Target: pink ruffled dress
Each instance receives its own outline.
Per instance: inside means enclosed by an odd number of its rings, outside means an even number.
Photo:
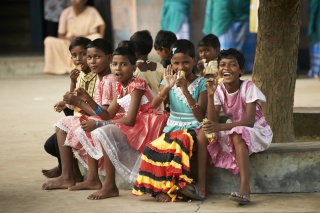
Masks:
[[[109,124],[96,129],[91,132],[92,142],[87,138],[84,132],[78,129],[75,133],[80,140],[81,143],[89,155],[100,162],[103,157],[102,147],[103,148],[119,174],[123,176],[128,182],[134,182],[138,174],[139,168],[141,161],[141,153],[145,145],[160,136],[167,121],[169,114],[159,108],[155,110],[152,106],[152,102],[154,95],[152,91],[145,80],[137,78],[133,78],[128,85],[128,94],[122,97],[123,89],[120,83],[117,83],[116,88],[116,92],[118,96],[117,103],[121,106],[120,109],[122,112],[117,113],[115,118],[111,120],[115,120],[126,116],[129,110],[132,92],[136,90],[143,90],[144,94],[142,97],[134,126],[127,126],[121,123]],[[99,165],[99,174],[106,175],[104,168]]]
[[[67,133],[66,142],[65,140],[65,145],[71,147],[75,157],[77,158],[79,162],[87,168],[88,163],[87,154],[86,150],[82,146],[75,132],[76,130],[83,131],[80,125],[80,115],[78,116],[69,116],[61,118],[55,125],[56,128],[59,128]],[[94,98],[95,102],[102,106],[103,105],[110,105],[114,97],[116,82],[113,75],[109,73],[109,75],[102,77],[101,81],[97,81],[95,88],[95,96]],[[97,116],[90,116],[89,119],[101,120],[101,118]],[[103,166],[103,161],[98,163]]]
[[[218,136],[215,143],[210,143],[207,148],[211,158],[211,162],[216,167],[223,168],[229,170],[231,173],[236,174],[240,171],[235,156],[235,152],[231,136],[235,132],[241,135],[247,146],[250,154],[260,152],[266,150],[271,144],[273,135],[272,131],[263,114],[261,103],[266,101],[265,97],[258,87],[250,80],[246,80],[242,82],[239,90],[233,93],[229,94],[225,88],[223,83],[219,84],[214,95],[214,101],[215,105],[221,105],[225,114],[228,118],[227,123],[242,121],[246,116],[246,103],[251,103],[257,101],[255,121],[253,128],[244,126],[238,126],[226,131],[222,131],[218,132]]]

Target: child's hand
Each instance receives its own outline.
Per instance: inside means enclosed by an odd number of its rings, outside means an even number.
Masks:
[[[208,79],[207,80],[205,86],[206,86],[208,95],[214,95],[215,92],[217,88],[218,84],[218,80],[215,78],[210,78]]]
[[[202,128],[206,134],[212,133],[214,132],[218,132],[222,130],[220,129],[221,127],[219,123],[208,120],[207,122],[203,123]]]
[[[64,100],[67,104],[74,105],[75,105],[76,102],[78,98],[77,99],[77,95],[76,97],[73,92],[67,92],[63,97],[63,102]]]
[[[79,76],[80,71],[77,69],[73,69],[70,73],[70,78],[72,83],[76,84],[78,76]]]
[[[166,87],[171,88],[174,86],[176,79],[176,73],[174,73],[174,72],[171,65],[167,65],[169,66],[164,70],[164,77],[163,75],[164,82]]]
[[[58,102],[54,105],[54,109],[55,111],[60,113],[60,112],[66,108],[66,103],[64,101],[60,101]]]
[[[85,132],[90,132],[94,130],[95,128],[96,130],[96,120],[91,119],[87,119],[89,120],[82,121],[80,124],[82,128]]]
[[[179,77],[181,78],[176,79],[176,85],[178,88],[179,86],[182,91],[183,92],[187,92],[189,93],[187,86],[187,83],[185,78],[183,77]]]
[[[204,62],[201,60],[200,59],[197,63],[197,68],[199,69],[200,73],[203,73],[204,67]]]
[[[77,93],[77,97],[78,97],[82,100],[86,102],[88,102],[92,100],[93,100],[91,96],[89,95],[85,89],[81,88],[77,88],[75,91]]]

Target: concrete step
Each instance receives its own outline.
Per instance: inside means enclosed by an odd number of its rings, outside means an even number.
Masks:
[[[320,192],[320,184],[319,180],[320,174],[320,142],[294,142],[292,143],[274,143],[264,152],[252,154],[250,157],[250,187],[252,193],[282,193],[305,192]],[[239,175],[234,175],[224,169],[216,168],[212,166],[208,166],[207,179],[207,186],[210,194],[226,194],[239,189]],[[117,174],[116,181],[119,188],[132,190],[133,184],[128,182],[123,177]],[[81,171],[86,178],[87,170],[80,164]],[[101,181],[104,182],[104,176],[100,176]]]
[[[320,192],[320,184],[319,180],[320,174],[319,170],[320,162],[320,142],[294,142],[292,143],[273,143],[268,150],[263,152],[254,154],[250,156],[250,186],[252,193],[299,192]],[[207,179],[210,193],[229,193],[232,191],[237,191],[239,188],[239,175],[235,176],[223,169],[209,167]]]
[[[23,76],[33,74],[41,74],[43,73],[44,63],[44,57],[42,56],[3,56],[1,57],[0,58],[0,78],[13,77],[19,75],[19,76]]]

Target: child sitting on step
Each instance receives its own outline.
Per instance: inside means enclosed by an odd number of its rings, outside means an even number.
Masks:
[[[266,150],[270,145],[272,141],[273,133],[264,116],[261,103],[266,101],[265,97],[258,87],[250,80],[241,80],[240,78],[244,71],[245,60],[241,52],[235,49],[232,48],[220,51],[218,58],[218,66],[219,74],[223,79],[223,83],[218,83],[216,78],[209,78],[206,85],[208,93],[208,121],[204,123],[198,137],[202,140],[206,138],[205,133],[208,134],[214,133],[213,140],[207,144],[211,163],[216,167],[228,169],[232,174],[240,173],[240,188],[238,192],[232,192],[229,198],[241,204],[246,204],[250,202],[249,169],[250,162],[249,155]],[[228,119],[225,123],[219,123],[218,120],[221,107]],[[203,165],[198,168],[207,169],[207,163],[203,161]]]

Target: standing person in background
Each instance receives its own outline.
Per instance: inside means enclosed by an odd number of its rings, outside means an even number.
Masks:
[[[58,35],[58,26],[59,18],[61,13],[68,5],[68,0],[44,0],[44,12],[45,28],[46,32],[45,33],[46,36],[50,36],[57,37]]]
[[[163,6],[161,12],[161,29],[163,30],[167,30],[171,31],[175,33],[178,39],[190,39],[190,16],[189,18],[190,10],[191,0],[164,0]]]
[[[72,70],[72,62],[69,58],[68,46],[73,39],[80,36],[89,38],[89,39],[93,40],[97,38],[104,38],[105,24],[103,20],[98,12],[95,8],[91,6],[87,6],[87,0],[70,0],[71,6],[67,8],[61,13],[59,21],[58,34],[58,38],[52,37],[50,36],[45,38],[44,43],[45,49],[44,53],[45,63],[44,68],[44,72],[48,74],[65,74],[71,70]]]
[[[309,17],[308,30],[308,34],[310,46],[309,45],[310,57],[310,69],[308,73],[308,76],[312,78],[316,78],[320,80],[320,1],[318,0],[309,0]]]
[[[234,48],[242,52],[244,55],[246,63],[245,66],[247,72],[251,72],[253,68],[256,44],[256,34],[249,32],[249,24],[250,4],[250,0],[230,0],[226,1],[214,0],[208,0],[207,2],[205,18],[203,32],[206,35],[212,33],[218,36],[220,41],[221,46],[221,50],[225,49]]]

